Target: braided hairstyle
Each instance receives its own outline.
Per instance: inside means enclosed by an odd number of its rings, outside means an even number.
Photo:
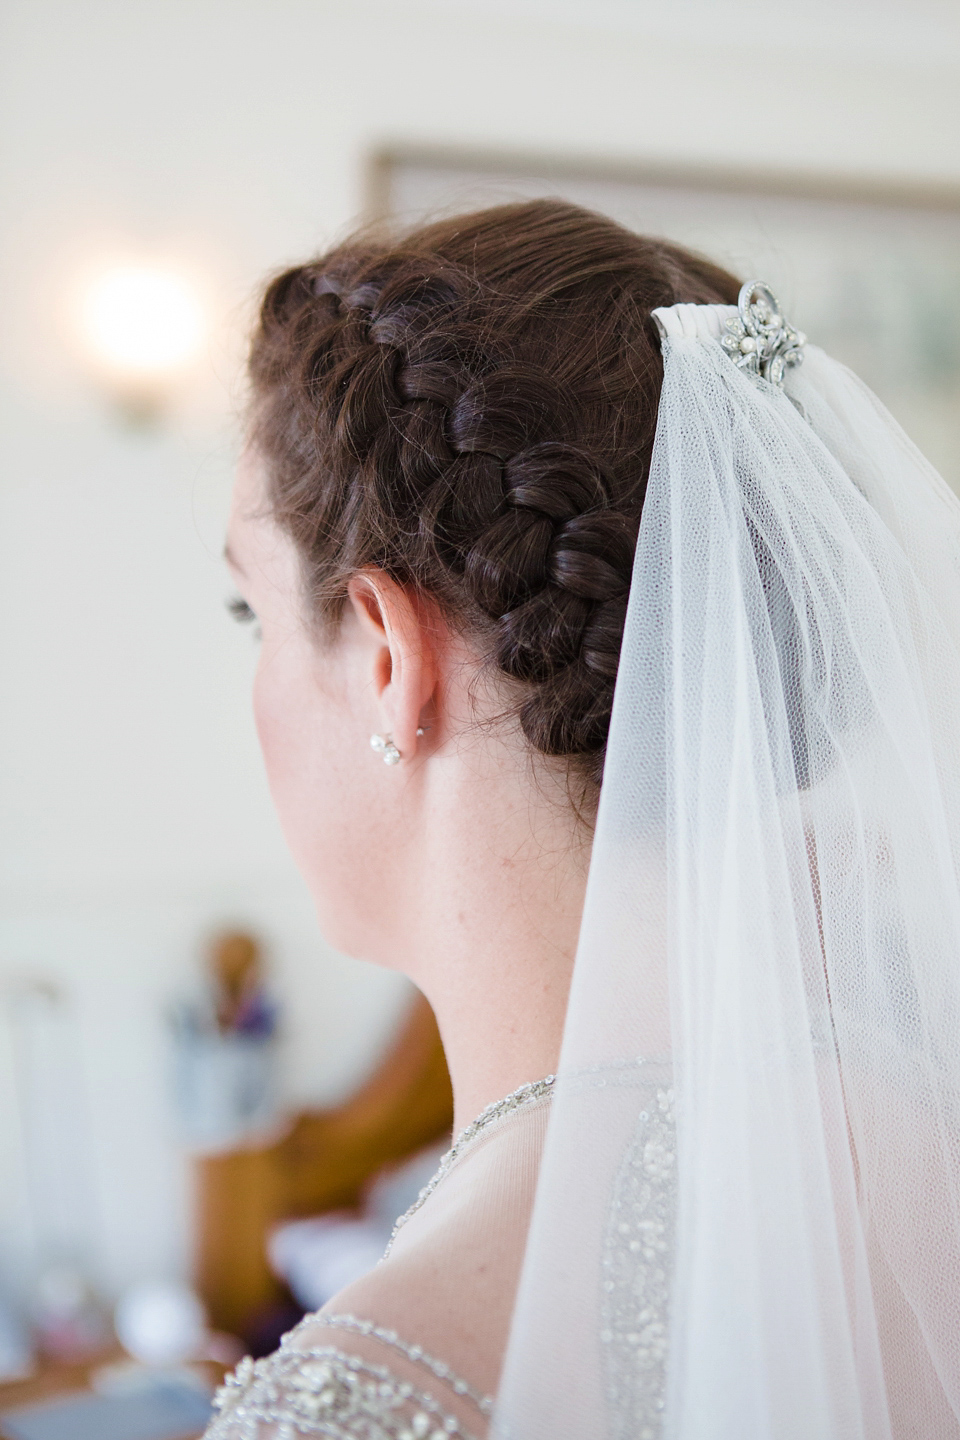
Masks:
[[[651,309],[675,303],[736,303],[740,282],[710,262],[668,243],[635,235],[602,216],[556,199],[500,206],[426,226],[389,241],[358,237],[275,278],[266,291],[251,351],[254,442],[267,463],[272,511],[299,548],[316,614],[336,621],[352,574],[372,565],[434,597],[452,623],[478,637],[490,659],[512,683],[522,730],[536,751],[566,758],[591,788],[600,781],[638,527],[656,426],[663,367]]]

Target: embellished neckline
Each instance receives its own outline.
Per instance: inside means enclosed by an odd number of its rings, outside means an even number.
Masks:
[[[472,1142],[494,1122],[548,1095],[555,1082],[555,1074],[533,1082],[528,1082],[506,1096],[491,1103],[456,1136],[451,1147],[442,1157],[434,1174],[405,1213],[396,1221],[382,1259],[389,1256],[399,1231],[422,1207]]]

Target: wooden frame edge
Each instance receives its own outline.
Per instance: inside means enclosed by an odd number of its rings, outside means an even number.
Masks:
[[[412,164],[435,169],[453,168],[477,175],[492,171],[515,178],[529,177],[604,181],[667,186],[691,190],[708,190],[720,193],[745,193],[775,197],[892,206],[929,211],[960,212],[960,183],[919,181],[908,177],[869,177],[810,170],[727,166],[681,161],[649,160],[630,161],[586,154],[562,156],[543,153],[397,142],[374,147],[366,156],[364,180],[364,215],[369,222],[381,222],[391,217],[391,172],[398,164]]]

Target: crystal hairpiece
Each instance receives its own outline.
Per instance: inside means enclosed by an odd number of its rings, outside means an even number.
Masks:
[[[738,315],[725,321],[720,343],[735,364],[748,372],[782,388],[785,367],[802,364],[806,336],[784,319],[779,303],[769,286],[763,281],[756,280],[747,283],[741,288],[738,299]]]

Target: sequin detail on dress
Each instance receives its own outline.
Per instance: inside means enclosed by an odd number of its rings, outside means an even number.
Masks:
[[[383,1260],[389,1256],[399,1231],[419,1210],[444,1178],[463,1151],[481,1132],[498,1119],[549,1094],[555,1082],[555,1075],[549,1075],[543,1079],[525,1084],[507,1096],[487,1106],[480,1115],[460,1132],[450,1149],[442,1157],[437,1170],[410,1207],[396,1222],[384,1253]]]
[[[412,1362],[429,1370],[432,1375],[446,1383],[456,1394],[469,1400],[486,1417],[492,1413],[494,1401],[491,1397],[483,1396],[460,1377],[444,1362],[430,1355],[419,1345],[406,1342],[394,1330],[382,1328],[371,1321],[346,1314],[308,1315],[290,1335],[296,1335],[299,1330],[313,1324],[320,1323],[331,1329],[341,1329],[371,1337],[395,1349]]]
[[[640,1113],[637,1132],[623,1159],[614,1191],[602,1260],[603,1271],[602,1340],[604,1344],[612,1440],[661,1440],[666,1367],[669,1338],[670,1266],[677,1207],[676,1137],[673,1090],[651,1077],[647,1101]]]
[[[296,1440],[300,1437],[324,1437],[328,1440],[474,1440],[456,1418],[445,1412],[432,1396],[393,1376],[389,1370],[327,1346],[300,1352],[285,1345],[264,1360],[245,1359],[217,1394],[214,1404],[220,1413],[206,1430],[204,1440]]]

